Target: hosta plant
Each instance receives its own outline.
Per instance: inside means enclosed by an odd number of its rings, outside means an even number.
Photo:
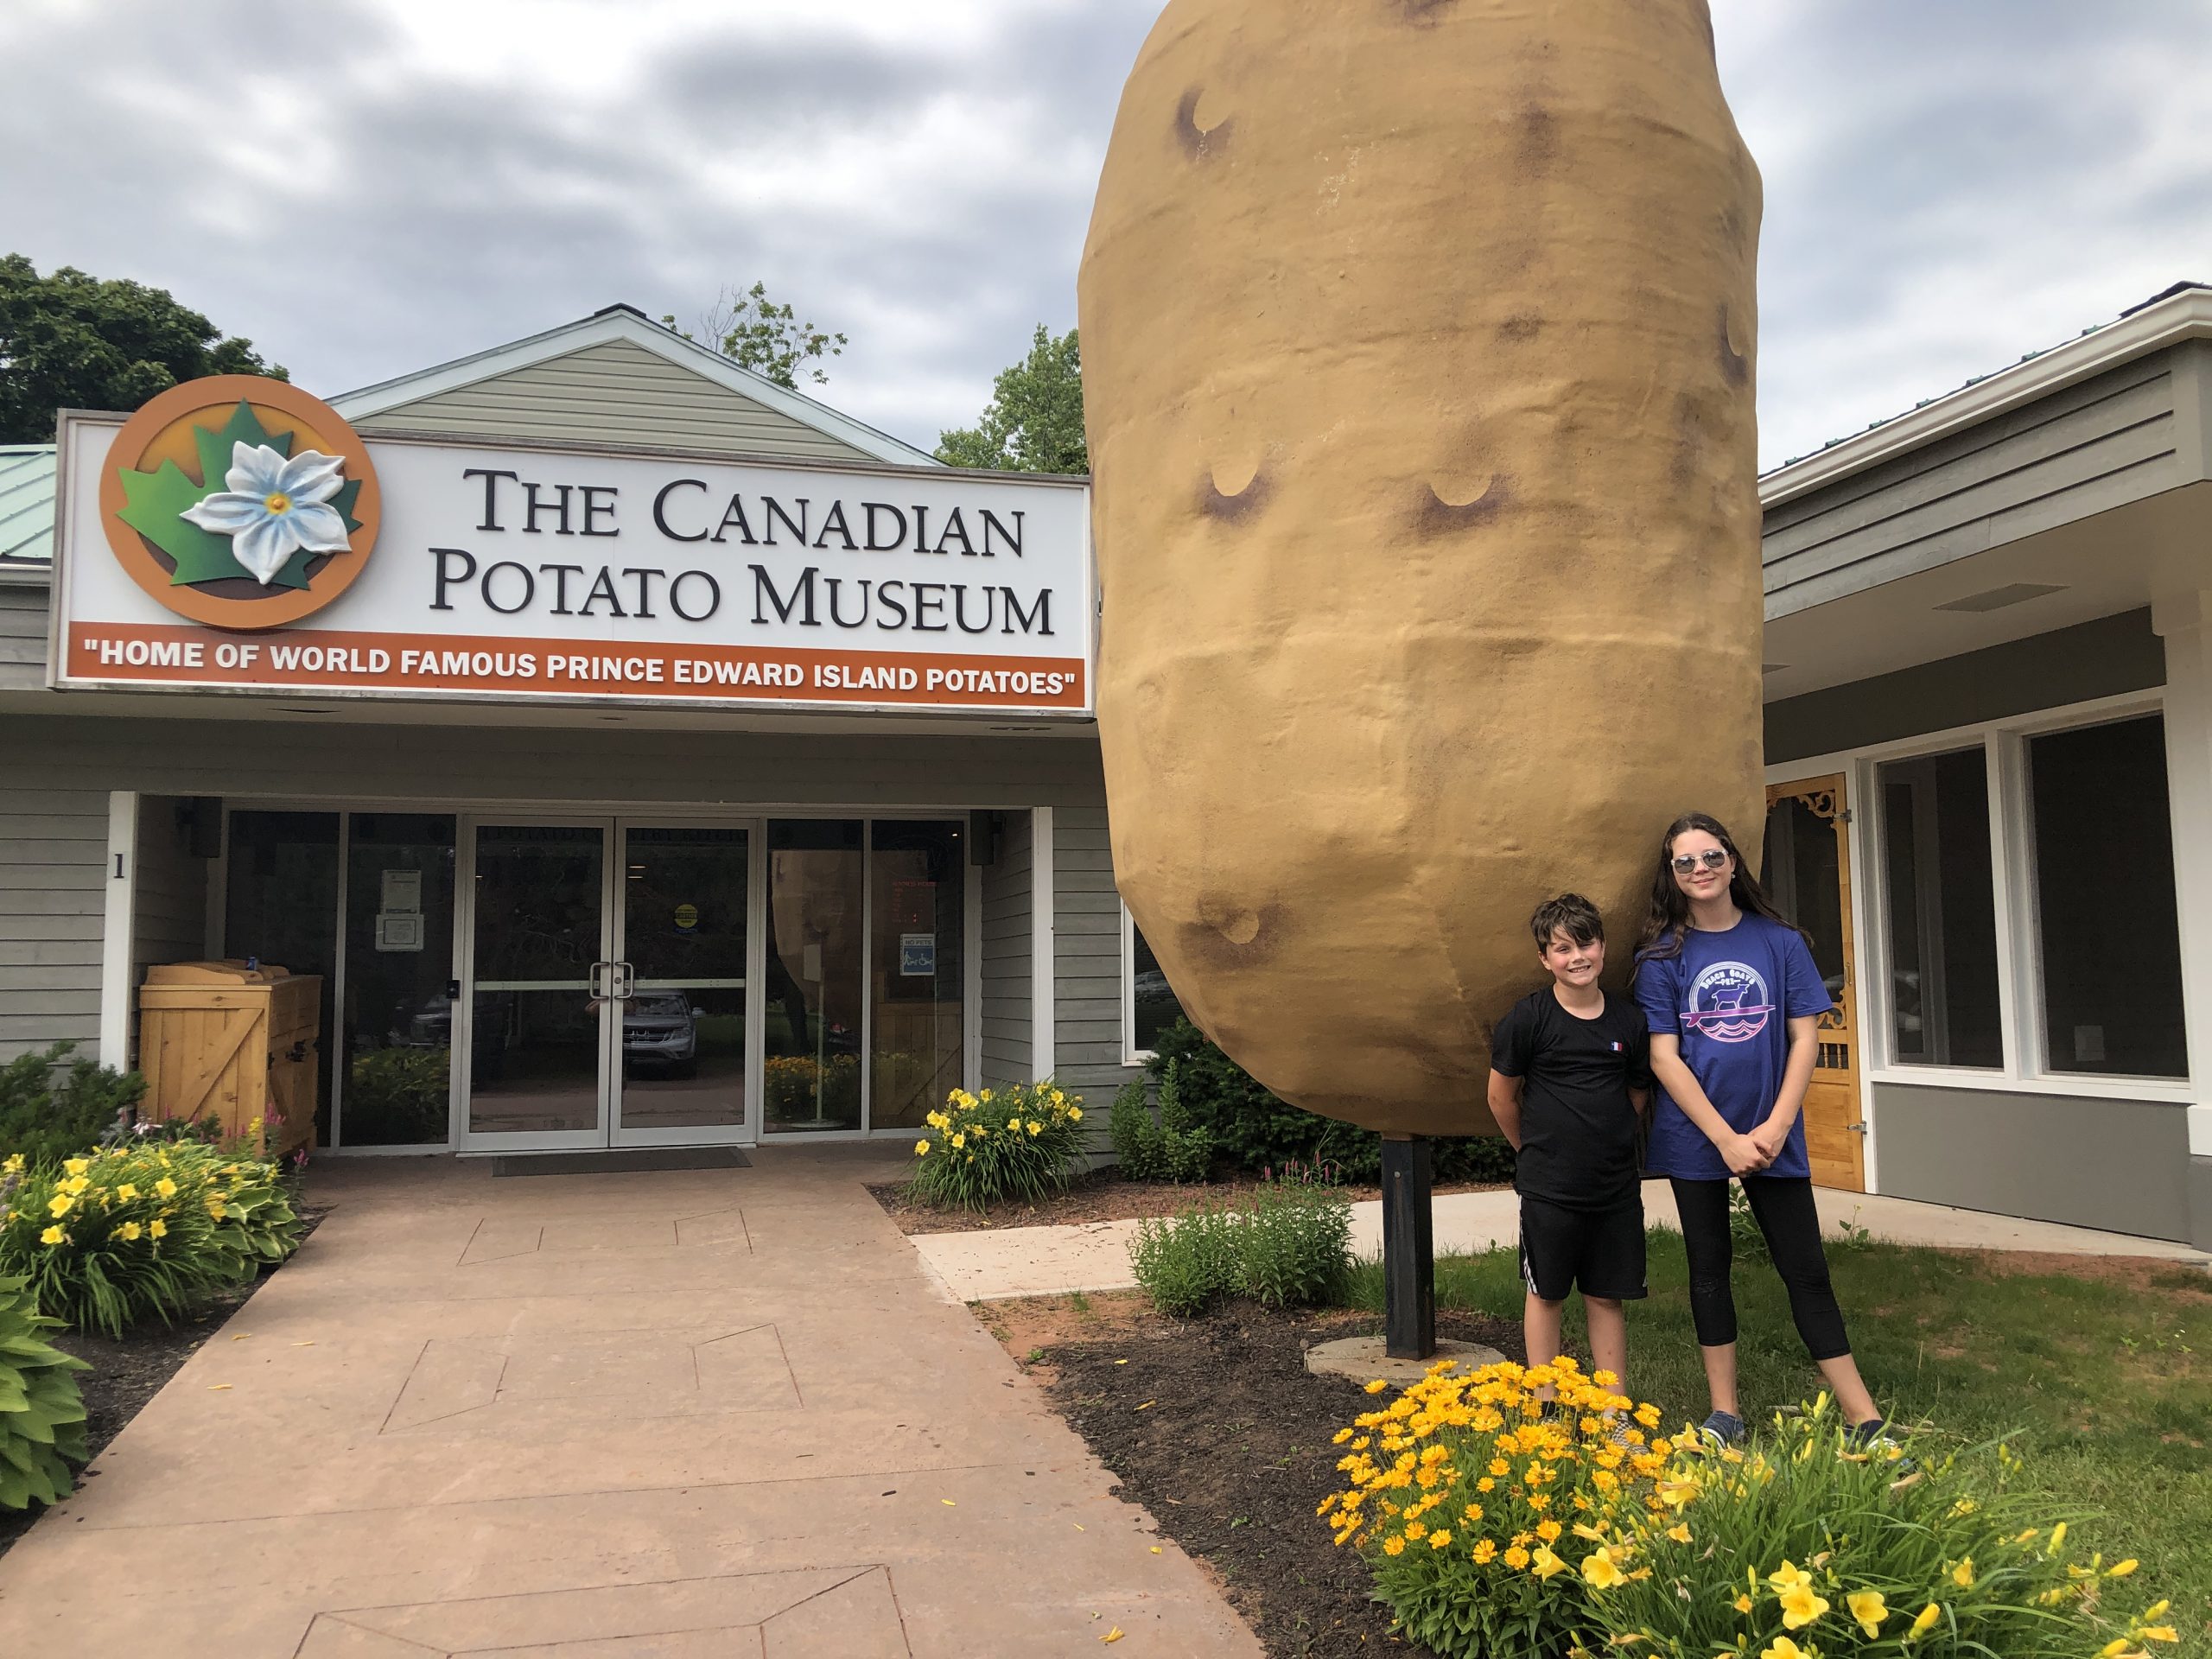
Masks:
[[[59,1322],[40,1316],[22,1276],[0,1276],[0,1508],[22,1510],[35,1501],[50,1505],[73,1490],[72,1465],[85,1461],[85,1412],[73,1372],[86,1368],[84,1363],[54,1348],[41,1334]]]
[[[1576,1647],[1585,1632],[1582,1583],[1641,1571],[1623,1536],[1623,1517],[1637,1513],[1675,1448],[1654,1433],[1661,1414],[1617,1393],[1611,1373],[1586,1376],[1569,1357],[1530,1369],[1506,1361],[1464,1373],[1448,1360],[1430,1368],[1427,1377],[1337,1433],[1347,1487],[1326,1497],[1319,1511],[1339,1545],[1357,1548],[1373,1569],[1376,1596],[1392,1607],[1407,1635],[1450,1659],[1558,1659]]]
[[[1634,1570],[1585,1583],[1589,1629],[1613,1651],[1681,1659],[1746,1654],[1763,1659],[1866,1659],[1907,1654],[1917,1659],[2059,1659],[2059,1656],[2143,1655],[2148,1643],[2175,1642],[2162,1602],[2145,1611],[2132,1583],[2133,1560],[2112,1564],[2068,1546],[2069,1524],[2014,1481],[2018,1459],[2004,1443],[1941,1454],[1918,1445],[1863,1450],[1850,1444],[1827,1395],[1797,1416],[1782,1418],[1750,1448],[1679,1457],[1656,1484],[1652,1505],[1623,1513],[1621,1550]]]
[[[917,1141],[911,1188],[918,1198],[939,1207],[982,1211],[1004,1201],[1033,1202],[1066,1189],[1084,1148],[1080,1096],[1070,1096],[1048,1080],[973,1093],[953,1090],[944,1107],[928,1115],[925,1121],[931,1134]]]

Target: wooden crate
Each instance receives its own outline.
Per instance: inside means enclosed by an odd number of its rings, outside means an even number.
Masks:
[[[143,1113],[160,1119],[217,1117],[226,1135],[245,1135],[256,1117],[263,1120],[266,1147],[273,1156],[312,1144],[318,1095],[321,979],[268,964],[250,970],[243,962],[200,962],[150,967],[140,994],[139,1068],[148,1082]]]

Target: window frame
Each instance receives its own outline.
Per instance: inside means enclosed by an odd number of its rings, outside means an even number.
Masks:
[[[1120,980],[1122,1066],[1126,1069],[1141,1068],[1156,1058],[1156,1051],[1137,1048],[1135,1033],[1135,960],[1134,945],[1135,932],[1133,918],[1127,904],[1117,896],[1121,931]]]
[[[1768,766],[1769,783],[1841,771],[1847,777],[1854,830],[1851,843],[1862,1017],[1861,1046],[1864,1084],[2186,1104],[2196,1098],[2190,1079],[2050,1070],[2042,1017],[2043,955],[2036,890],[2027,743],[2033,737],[2167,713],[2163,687],[1937,731]],[[1994,1069],[1926,1065],[1896,1057],[1887,841],[1876,780],[1882,764],[1977,747],[1982,747],[1990,805],[1992,880],[2002,1064]]]

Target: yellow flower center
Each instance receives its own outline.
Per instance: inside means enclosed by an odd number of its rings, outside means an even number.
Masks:
[[[264,505],[269,513],[274,516],[281,516],[291,511],[294,503],[289,496],[280,492],[269,494],[264,500]]]

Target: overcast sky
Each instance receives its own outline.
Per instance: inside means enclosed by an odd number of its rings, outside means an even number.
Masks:
[[[327,396],[532,333],[619,300],[693,319],[724,284],[760,281],[851,341],[821,397],[924,448],[947,425],[969,423],[1036,323],[1071,327],[1080,242],[1116,99],[1157,0],[315,0],[3,1],[0,26],[0,250],[165,287]],[[1764,463],[1774,464],[2069,336],[2183,277],[2212,278],[2212,0],[1715,0],[1724,83],[1765,179],[1760,399]]]

